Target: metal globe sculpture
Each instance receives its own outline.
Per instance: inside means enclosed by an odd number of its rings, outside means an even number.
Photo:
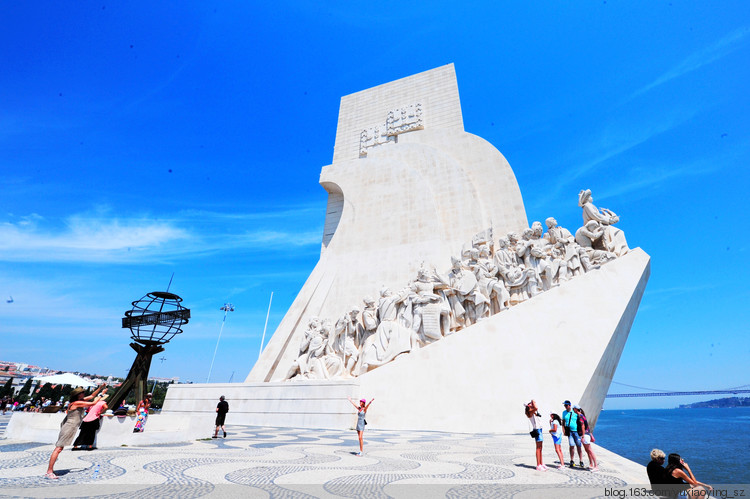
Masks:
[[[125,316],[122,320],[122,327],[130,329],[132,339],[144,345],[155,344],[164,344],[168,342],[176,335],[182,333],[181,326],[189,322],[190,310],[181,305],[182,299],[176,294],[165,292],[155,291],[148,294],[136,301],[132,302],[133,309],[125,312]]]
[[[109,406],[117,408],[127,396],[131,390],[135,390],[136,400],[142,400],[148,389],[147,383],[150,366],[153,355],[164,351],[164,345],[170,341],[178,334],[182,333],[182,326],[188,323],[190,316],[190,310],[181,305],[182,298],[175,294],[167,292],[154,291],[133,302],[131,310],[125,312],[122,322],[122,327],[130,330],[133,342],[129,344],[137,353],[136,357],[126,379],[108,402]]]

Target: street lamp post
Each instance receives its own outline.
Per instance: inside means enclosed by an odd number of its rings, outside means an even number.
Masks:
[[[226,303],[219,309],[224,311],[224,315],[221,326],[219,335],[211,363],[206,381],[207,384],[209,382],[216,355],[218,348],[221,336],[227,316],[228,312],[234,311],[234,306],[230,303]]]

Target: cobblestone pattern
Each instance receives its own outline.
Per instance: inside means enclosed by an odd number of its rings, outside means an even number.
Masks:
[[[397,496],[393,491],[401,487],[431,484],[445,484],[440,494],[446,497],[522,497],[538,482],[540,488],[588,486],[624,486],[624,482],[606,462],[600,463],[601,473],[592,473],[582,469],[556,469],[552,465],[546,474],[535,471],[533,442],[519,436],[497,435],[473,435],[412,431],[399,432],[370,430],[365,431],[365,455],[357,457],[358,443],[355,432],[277,428],[233,427],[226,439],[207,439],[185,444],[114,448],[84,452],[62,451],[56,467],[58,481],[42,478],[53,446],[33,443],[0,441],[0,497],[25,496],[68,495],[106,498],[227,496],[305,498],[322,496],[383,498]],[[545,448],[545,459],[549,465],[554,462],[552,448]],[[71,487],[52,494],[50,487]]]

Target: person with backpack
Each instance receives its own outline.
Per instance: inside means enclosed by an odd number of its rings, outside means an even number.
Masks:
[[[591,447],[591,443],[595,440],[592,433],[584,411],[580,406],[576,405],[572,407],[578,416],[578,433],[581,438],[583,446],[589,459],[590,465],[589,467],[591,472],[598,472],[597,460],[592,448]]]
[[[582,444],[578,430],[578,416],[575,411],[572,410],[570,400],[565,400],[563,404],[565,408],[563,412],[562,417],[564,435],[568,437],[570,457],[570,467],[575,469],[574,454],[574,447],[578,448],[577,449],[579,459],[580,467],[584,467],[582,456]]]

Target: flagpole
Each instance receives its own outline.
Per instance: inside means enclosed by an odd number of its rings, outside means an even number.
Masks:
[[[260,347],[259,354],[259,358],[262,353],[264,340],[265,338],[268,321],[270,313],[271,305],[273,296],[273,292],[272,292],[269,300],[269,304],[263,332]]]

